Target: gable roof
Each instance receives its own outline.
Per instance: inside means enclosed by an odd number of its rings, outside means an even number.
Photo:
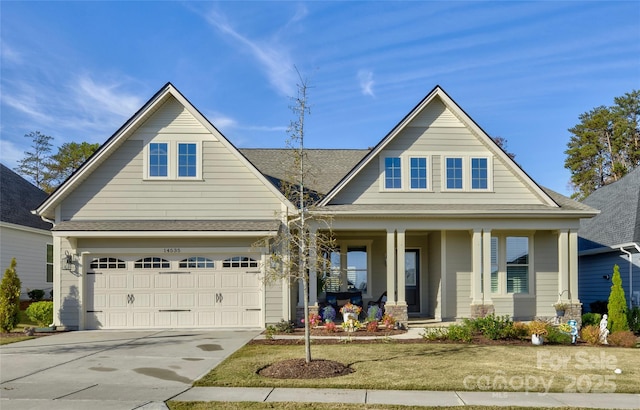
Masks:
[[[588,220],[582,220],[578,234],[580,239],[580,250],[602,247],[610,247],[632,243],[640,243],[640,166],[619,180],[596,190],[583,201],[584,204],[601,210],[600,215]]]
[[[510,165],[514,172],[523,182],[541,201],[549,207],[559,207],[552,197],[546,192],[522,170],[518,164],[514,161],[486,134],[440,86],[436,86],[432,91],[405,116],[346,176],[335,186],[319,204],[321,206],[328,205],[331,200],[368,164],[421,112],[435,99],[439,98],[442,102],[475,136],[483,141],[487,145],[492,146],[505,163]]]
[[[51,230],[51,224],[44,221],[38,216],[31,213],[39,204],[47,198],[47,194],[43,191],[4,165],[0,163],[0,221],[4,222],[36,229]]]
[[[36,210],[38,214],[53,219],[55,207],[67,196],[121,145],[168,99],[173,97],[198,121],[238,158],[270,191],[292,210],[296,209],[273,184],[249,162],[227,138],[182,95],[172,83],[168,82],[157,92],[129,119],[79,168],[62,183]]]

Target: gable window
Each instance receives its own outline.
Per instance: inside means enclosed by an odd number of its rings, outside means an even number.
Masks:
[[[164,268],[170,268],[170,262],[162,258],[156,257],[145,257],[147,258],[140,259],[134,263],[134,269],[143,269]]]
[[[427,158],[421,157],[411,157],[410,160],[410,185],[411,189],[428,189],[427,178]]]
[[[236,256],[223,260],[223,268],[231,268],[252,267],[258,267],[258,262],[254,259],[249,257]]]
[[[90,264],[90,269],[126,269],[126,263],[122,260],[116,258],[110,257],[104,257],[102,258],[94,258]]]
[[[46,247],[46,282],[53,282],[53,245],[51,244],[47,244]]]
[[[471,189],[488,189],[488,164],[487,158],[471,158]]]
[[[530,238],[526,236],[500,236],[491,237],[491,293],[524,294],[530,293]]]
[[[461,157],[450,157],[446,159],[446,189],[463,189],[463,171],[462,166],[463,162]]]
[[[402,187],[401,180],[402,182],[401,161],[401,157],[385,157],[385,189],[401,189]]]
[[[178,177],[197,177],[197,147],[195,143],[178,143]]]
[[[199,269],[214,268],[214,261],[208,258],[195,256],[197,257],[192,257],[179,261],[179,268],[192,268]]]
[[[168,177],[168,143],[149,143],[149,177]]]

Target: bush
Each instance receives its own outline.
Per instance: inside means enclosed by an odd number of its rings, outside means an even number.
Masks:
[[[547,323],[537,320],[533,321],[528,324],[528,329],[529,335],[531,335],[535,334],[541,336],[546,336],[549,332],[549,327]]]
[[[580,336],[582,340],[591,345],[595,345],[599,344],[599,340],[600,332],[599,327],[595,325],[590,325],[586,326],[583,326],[580,332]]]
[[[558,328],[551,326],[548,331],[548,333],[545,339],[548,343],[553,344],[571,344],[572,339],[570,334],[560,331]]]
[[[629,330],[626,312],[627,312],[627,304],[618,265],[616,264],[614,267],[611,290],[607,307],[608,311],[608,328],[612,334],[617,331],[627,331]]]
[[[366,330],[369,332],[377,332],[378,330],[378,321],[374,320],[367,323]]]
[[[276,331],[280,333],[293,333],[295,328],[295,325],[293,321],[287,321],[283,319],[280,322],[275,325]]]
[[[470,320],[463,322],[473,330],[481,332],[488,339],[496,340],[510,337],[509,336],[513,323],[507,315],[501,316],[495,316],[493,313],[483,318],[478,318],[474,320]]]
[[[36,302],[40,301],[44,298],[44,294],[45,294],[44,290],[38,289],[34,289],[29,291],[28,290],[27,294],[31,301]]]
[[[472,341],[472,332],[469,326],[454,324],[448,327],[447,332],[447,336],[446,334],[448,340],[456,341],[460,341],[468,343]]]
[[[15,328],[19,322],[20,303],[19,301],[21,289],[21,282],[16,273],[16,267],[17,263],[15,258],[12,258],[9,268],[6,269],[4,276],[0,284],[0,328],[4,333],[9,332]]]
[[[520,322],[514,322],[511,326],[505,329],[505,337],[511,339],[516,339],[523,340],[528,339],[529,333],[529,329],[526,323]]]
[[[49,326],[53,321],[53,302],[47,301],[42,301],[33,303],[27,308],[26,313],[30,319],[38,324],[38,326],[43,327]]]
[[[337,325],[332,321],[330,321],[325,323],[325,330],[329,333],[335,333],[337,329]]]
[[[591,313],[598,313],[602,315],[606,313],[607,313],[607,307],[608,301],[604,300],[598,300],[600,301],[595,301],[589,304]]]
[[[635,333],[640,333],[640,307],[637,306],[630,310],[627,316],[629,330]]]
[[[614,346],[630,348],[635,347],[637,342],[637,339],[633,332],[629,331],[617,331],[610,334],[607,339],[610,344]]]
[[[432,341],[437,341],[446,340],[448,337],[448,332],[447,328],[441,327],[435,328],[425,328],[422,336],[425,340]]]
[[[599,325],[602,316],[600,313],[596,313],[590,312],[591,313],[586,313],[582,315],[582,326],[595,325]]]
[[[383,313],[379,306],[375,305],[369,306],[369,307],[367,311],[367,319],[370,321],[378,321],[382,319],[382,313]]]

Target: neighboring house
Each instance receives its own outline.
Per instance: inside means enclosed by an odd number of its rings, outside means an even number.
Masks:
[[[582,221],[579,232],[579,280],[580,298],[585,306],[585,310],[589,311],[589,304],[595,301],[608,300],[611,288],[611,281],[614,265],[618,264],[627,302],[640,306],[640,168],[637,168],[616,182],[599,188],[584,200],[584,204],[601,210],[601,214],[591,219]]]
[[[27,292],[34,289],[40,289],[45,291],[45,297],[48,297],[53,284],[53,239],[50,230],[52,225],[44,221],[38,216],[30,212],[46,199],[47,194],[4,165],[0,163],[0,267],[3,273],[9,267],[12,258],[16,258],[17,264],[17,273],[22,285],[21,294],[21,299],[28,299]]]
[[[73,329],[193,327],[259,327],[294,317],[302,305],[298,287],[284,282],[264,284],[261,280],[271,250],[255,247],[256,240],[275,234],[297,215],[297,208],[280,191],[290,157],[286,149],[236,149],[172,84],[166,84],[37,209],[41,216],[56,220],[53,228],[56,323]],[[361,290],[365,303],[388,293],[386,308],[404,323],[411,316],[450,320],[492,312],[520,319],[555,316],[552,304],[560,298],[573,305],[569,317],[579,317],[577,262],[577,232],[581,218],[594,216],[597,211],[537,185],[440,87],[436,87],[372,150],[307,150],[310,177],[306,187],[323,198],[312,211],[329,214],[338,247],[331,257],[335,265],[326,272],[310,271],[310,297],[313,310],[324,296],[316,287],[316,277],[323,274],[334,291]],[[311,226],[312,236],[323,226]]]

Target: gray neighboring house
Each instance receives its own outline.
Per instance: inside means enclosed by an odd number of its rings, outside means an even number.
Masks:
[[[0,163],[0,266],[3,274],[10,264],[12,257],[17,259],[17,272],[22,284],[21,299],[28,299],[27,292],[33,289],[41,289],[46,291],[45,297],[49,297],[49,292],[53,286],[53,243],[51,229],[52,225],[44,221],[38,216],[30,213],[43,201],[47,198],[47,194],[4,165]]]
[[[579,235],[579,296],[585,311],[590,311],[589,304],[595,301],[608,299],[614,265],[618,264],[627,301],[636,306],[640,305],[640,169],[639,167],[615,183],[599,188],[582,202],[588,206],[601,210],[600,214],[594,218],[581,220]]]

